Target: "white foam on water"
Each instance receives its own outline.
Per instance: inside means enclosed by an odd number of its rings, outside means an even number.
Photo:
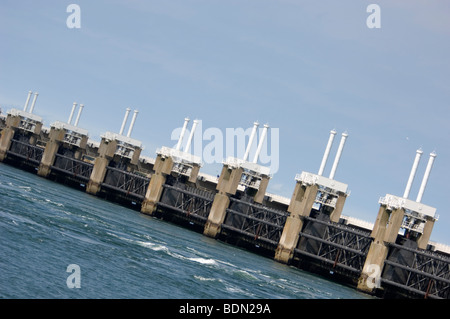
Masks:
[[[212,278],[208,278],[197,275],[194,275],[194,278],[201,281],[221,281],[220,279]]]
[[[248,297],[252,297],[256,296],[252,293],[238,287],[234,286],[229,286],[229,284],[226,288],[227,291],[236,294],[240,294],[244,295]]]
[[[154,251],[161,251],[169,253],[169,250],[167,246],[151,242],[137,241],[133,241],[135,242],[139,245],[143,247],[148,248]]]
[[[212,259],[208,259],[199,257],[194,257],[196,258],[186,258],[189,260],[200,263],[200,264],[211,265],[217,265],[217,264],[216,260]]]

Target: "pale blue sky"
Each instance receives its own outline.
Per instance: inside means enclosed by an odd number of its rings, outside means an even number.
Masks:
[[[67,121],[72,102],[85,103],[85,108],[79,126],[88,130],[92,138],[98,140],[102,132],[119,130],[126,106],[140,111],[131,137],[141,140],[145,146],[144,155],[155,156],[156,148],[174,143],[169,139],[173,129],[182,125],[185,116],[202,120],[203,128],[214,127],[221,129],[241,127],[249,128],[256,119],[280,130],[280,168],[269,184],[268,191],[290,197],[295,186],[294,175],[303,171],[317,173],[331,128],[338,132],[325,174],[329,173],[341,133],[346,130],[349,135],[335,178],[349,185],[350,193],[343,214],[374,222],[379,208],[378,199],[387,193],[402,196],[417,148],[422,147],[424,152],[410,196],[415,200],[430,152],[434,150],[438,153],[422,202],[436,208],[440,216],[430,239],[449,244],[450,212],[447,207],[450,176],[450,91],[450,3],[446,1],[319,1],[270,0],[208,1],[179,0],[175,1],[47,1],[3,0],[0,4],[0,105],[3,109],[22,108],[29,90],[40,92],[34,112],[43,117],[46,125],[58,120]],[[68,29],[66,8],[71,2],[81,6],[81,29]],[[366,6],[376,2],[381,8],[381,29],[368,29]],[[215,175],[221,170],[217,165],[205,165],[201,171]]]

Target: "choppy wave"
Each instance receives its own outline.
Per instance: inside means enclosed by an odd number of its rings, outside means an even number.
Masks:
[[[145,217],[130,210],[58,184],[49,182],[35,175],[0,164],[0,216],[2,252],[0,256],[0,282],[9,284],[0,286],[0,298],[91,298],[355,298],[362,297],[354,291],[310,275],[306,275],[283,265],[276,264],[271,260],[217,241],[205,240],[202,235],[157,219]],[[81,289],[70,289],[66,287],[67,266],[74,263],[81,267],[82,280]]]
[[[216,260],[212,259],[209,259],[197,257],[193,258],[188,258],[187,259],[201,264],[208,265],[217,265],[217,264]]]
[[[219,279],[215,278],[211,278],[205,277],[198,275],[194,275],[194,278],[200,281],[207,281],[211,282],[222,281]]]

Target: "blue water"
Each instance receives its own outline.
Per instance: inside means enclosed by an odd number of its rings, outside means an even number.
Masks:
[[[0,298],[212,298],[365,298],[369,297],[350,288],[221,242],[169,223],[120,206],[0,163]],[[79,277],[70,283],[79,283],[80,288],[68,288],[67,279],[74,274]],[[80,272],[67,272],[67,267],[72,264],[78,265]]]

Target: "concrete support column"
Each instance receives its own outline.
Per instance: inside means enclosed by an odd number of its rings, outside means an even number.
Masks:
[[[61,142],[64,139],[65,131],[66,130],[60,129],[51,128],[49,135],[49,140],[46,145],[37,173],[39,176],[46,177],[50,174],[51,167],[54,163],[55,159],[55,155],[57,152]]]
[[[133,156],[132,157],[130,161],[130,164],[136,167],[137,167],[142,149],[138,147],[137,146],[134,150]]]
[[[243,168],[230,168],[226,165],[224,165],[216,188],[218,192],[215,196],[204,230],[204,235],[214,238],[219,234],[226,215],[226,210],[229,206],[230,201],[229,196],[235,194],[243,172]]]
[[[163,188],[164,183],[165,185],[167,175],[171,173],[174,163],[171,157],[164,158],[158,153],[154,166],[155,174],[151,177],[149,185],[146,192],[145,198],[142,204],[141,209],[141,213],[152,215],[156,209],[156,205],[160,200],[162,194]]]
[[[11,140],[13,139],[15,132],[16,128],[20,125],[20,121],[21,121],[20,117],[8,115],[6,119],[6,125],[2,131],[1,130],[0,145],[0,162],[2,162],[6,157],[8,151],[9,151],[11,144]]]
[[[312,185],[306,186],[301,183],[297,182],[288,210],[290,214],[287,219],[277,248],[275,254],[275,260],[284,263],[289,263],[293,256],[294,250],[298,243],[299,238],[299,234],[303,226],[303,222],[300,216],[309,216],[317,194],[318,189],[317,185]]]
[[[103,157],[99,157],[95,159],[94,166],[91,174],[90,179],[86,188],[86,192],[95,195],[100,191],[101,185],[105,177],[106,173],[106,168],[110,160]]]
[[[11,145],[11,141],[14,136],[15,132],[14,128],[8,127],[7,127],[2,130],[1,134],[0,143],[0,162],[2,162],[6,157],[7,153],[9,150]]]
[[[198,175],[200,168],[200,166],[195,164],[194,164],[188,181],[191,183],[196,183]]]
[[[204,230],[204,235],[209,237],[216,238],[220,231],[226,215],[226,210],[229,206],[230,202],[229,195],[222,193],[217,193],[214,198],[214,199]]]
[[[336,204],[334,209],[330,215],[330,221],[337,223],[338,223],[347,197],[345,194],[340,194],[338,198],[337,199]]]
[[[435,221],[434,219],[427,219],[426,221],[422,235],[418,238],[417,242],[419,250],[420,249],[426,249],[427,246],[429,242],[431,234]]]
[[[258,203],[262,204],[266,191],[269,181],[269,177],[267,176],[263,176],[260,182],[260,184],[258,190],[255,196],[254,197],[254,201]]]
[[[90,179],[86,188],[86,192],[95,195],[100,191],[101,185],[104,180],[106,173],[107,167],[109,163],[113,157],[117,147],[117,141],[108,141],[103,138],[100,144],[99,151],[99,156],[95,160],[93,169],[91,174]]]
[[[395,243],[396,240],[404,217],[404,210],[402,209],[391,210],[389,221],[387,227],[385,236],[384,241],[387,243]]]
[[[377,287],[372,280],[381,276],[383,270],[384,262],[387,256],[389,249],[387,245],[389,243],[393,243],[396,241],[398,234],[404,215],[404,209],[388,210],[386,206],[382,205],[381,204],[376,221],[371,234],[373,241],[369,249],[363,268],[362,272],[358,281],[357,289],[367,292],[373,292]]]
[[[385,244],[373,242],[370,247],[368,252],[364,266],[360,276],[358,280],[357,289],[363,291],[370,293],[374,292],[378,288],[377,281],[381,276],[382,271],[384,264],[384,262],[387,257],[388,252],[388,248]]]

